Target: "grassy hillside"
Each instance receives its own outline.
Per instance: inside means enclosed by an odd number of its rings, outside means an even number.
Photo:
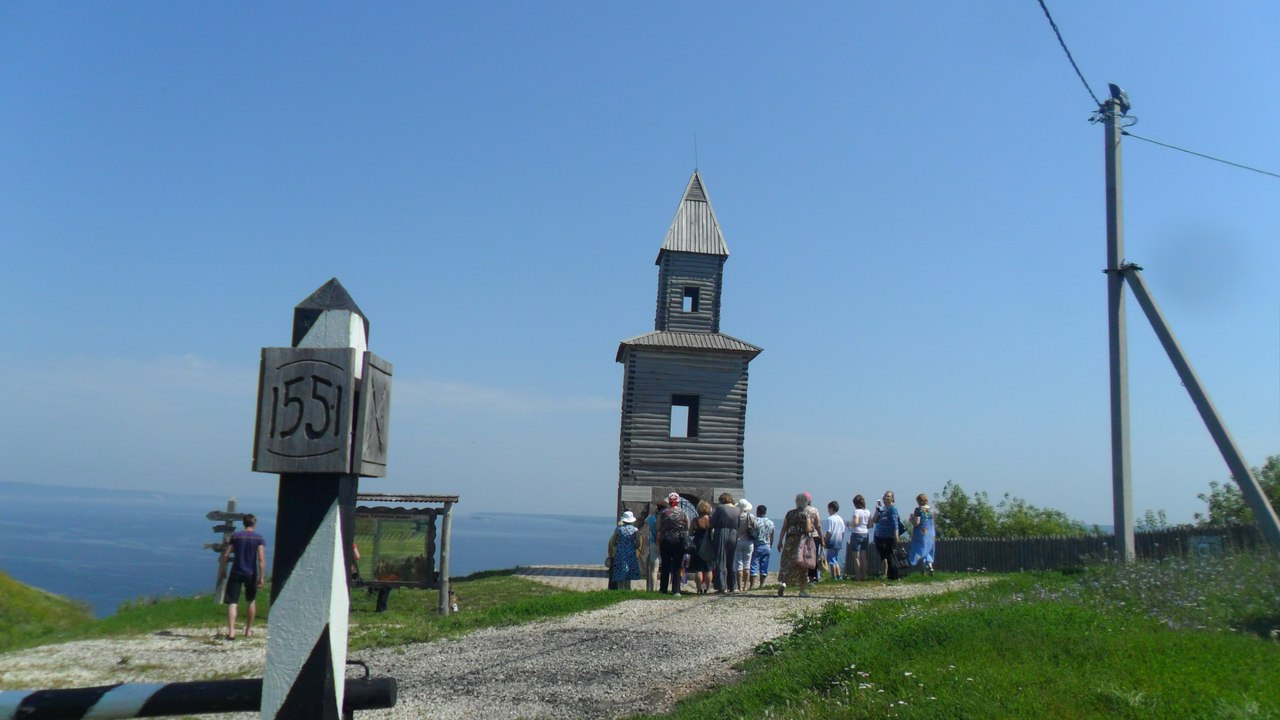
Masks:
[[[0,572],[0,651],[37,645],[47,639],[87,627],[94,622],[88,606],[23,584]]]
[[[399,589],[392,594],[388,613],[374,613],[375,597],[359,590],[353,592],[351,600],[350,649],[392,646],[459,635],[483,627],[509,625],[593,609],[629,599],[659,597],[653,593],[581,592],[561,590],[515,576],[509,570],[484,572],[454,581],[453,586],[462,601],[463,612],[443,618],[438,614],[438,593],[433,590]],[[0,651],[60,641],[143,634],[164,629],[184,627],[208,628],[211,636],[224,630],[227,613],[207,595],[185,598],[141,599],[123,604],[116,613],[94,621],[88,608],[4,577],[0,590]],[[258,620],[269,619],[270,584],[259,591]]]
[[[1257,552],[1201,561],[1177,560],[1091,567],[1081,574],[1031,573],[1004,576],[978,589],[915,599],[869,603],[856,608],[834,603],[801,618],[791,636],[757,647],[757,656],[744,664],[740,682],[690,698],[664,718],[677,720],[713,717],[766,717],[811,720],[834,718],[983,718],[987,720],[1041,718],[1092,720],[1096,718],[1280,718],[1280,645],[1271,638],[1280,628],[1280,556]]]

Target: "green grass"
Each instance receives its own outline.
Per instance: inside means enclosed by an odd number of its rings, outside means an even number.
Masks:
[[[37,645],[62,634],[86,627],[94,622],[88,606],[20,583],[0,571],[0,651]]]
[[[454,582],[453,587],[459,599],[460,612],[442,618],[438,613],[438,592],[394,590],[386,613],[374,613],[375,597],[358,591],[353,594],[349,647],[353,650],[375,647],[385,647],[457,636],[482,627],[506,626],[568,615],[607,606],[624,600],[663,597],[655,593],[632,592],[624,593],[606,591],[586,592],[565,591],[512,575],[512,570],[480,573]]]
[[[511,570],[485,572],[454,580],[453,587],[460,600],[460,612],[443,618],[438,614],[439,596],[436,590],[396,589],[391,596],[387,613],[374,613],[376,597],[358,589],[352,591],[348,647],[354,651],[457,636],[482,627],[514,625],[607,606],[624,600],[662,597],[654,593],[578,592],[560,590],[513,575]],[[183,598],[144,598],[124,603],[116,613],[95,621],[86,607],[0,576],[0,651],[71,640],[144,634],[171,628],[208,627],[211,638],[225,627],[226,607],[214,603],[209,595]],[[258,592],[258,621],[269,618],[270,583]],[[243,603],[238,623],[243,623]]]
[[[792,636],[762,646],[744,666],[740,683],[686,700],[668,717],[882,718],[1179,718],[1280,718],[1280,645],[1247,629],[1260,618],[1260,598],[1270,597],[1273,612],[1280,586],[1273,571],[1278,559],[1242,557],[1208,568],[1134,566],[1097,568],[1076,576],[1039,573],[1002,577],[981,589],[913,600],[875,602],[853,607],[834,603],[799,619]],[[1196,586],[1197,605],[1214,609],[1193,626],[1169,617],[1170,584]],[[1225,581],[1245,574],[1244,589]]]
[[[73,601],[0,577],[0,609],[27,597],[38,597],[42,606],[47,605],[51,608],[70,607],[79,611],[66,614],[64,621],[40,627],[29,625],[10,625],[8,612],[0,610],[0,652],[55,642],[151,633],[171,628],[208,627],[212,636],[226,626],[226,606],[214,603],[210,595],[187,597],[140,598],[123,603],[114,614],[95,620],[87,607]],[[258,622],[265,620],[269,615],[270,583],[258,592]],[[243,624],[244,605],[242,601],[238,623]]]
[[[82,637],[101,637],[148,633],[170,628],[210,626],[212,633],[226,626],[226,606],[215,602],[210,594],[192,597],[139,598],[122,604],[116,613],[98,620],[89,628],[85,629]],[[270,598],[271,585],[269,581],[258,591],[256,623],[264,622],[270,615]],[[245,602],[241,599],[237,623],[242,629],[244,621]]]

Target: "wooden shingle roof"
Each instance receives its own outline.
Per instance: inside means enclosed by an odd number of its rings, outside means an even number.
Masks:
[[[674,219],[667,233],[659,253],[659,263],[663,252],[688,252],[715,255],[727,257],[729,253],[717,219],[697,169],[691,177]]]
[[[618,362],[622,362],[624,350],[628,347],[647,347],[719,351],[745,354],[754,359],[763,349],[723,333],[656,331],[621,341],[616,358]]]

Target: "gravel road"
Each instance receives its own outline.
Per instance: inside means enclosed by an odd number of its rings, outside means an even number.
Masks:
[[[734,679],[734,666],[762,642],[787,633],[794,613],[817,608],[827,601],[860,602],[958,590],[981,580],[964,579],[932,584],[823,584],[811,598],[778,598],[769,593],[693,596],[663,600],[634,600],[556,620],[478,631],[460,638],[356,653],[351,657],[368,663],[373,675],[397,678],[400,700],[394,709],[359,713],[362,718],[567,718],[590,720],[666,710],[680,697]],[[0,654],[0,689],[92,686],[123,682],[158,682],[262,675],[266,633],[229,642],[217,639],[215,629],[166,631],[142,637],[74,642]]]

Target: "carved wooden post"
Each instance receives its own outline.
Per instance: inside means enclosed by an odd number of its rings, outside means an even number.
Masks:
[[[292,348],[263,348],[253,470],[280,474],[271,599],[272,604],[261,710],[263,719],[338,719],[343,703],[349,603],[348,582],[351,553],[351,514],[360,475],[381,476],[385,471],[391,366],[367,352],[368,321],[335,277],[295,308]]]
[[[446,500],[444,504],[442,524],[439,537],[441,561],[439,571],[440,600],[439,614],[447,616],[452,610],[449,597],[451,589],[450,570],[450,542],[452,518],[452,508],[453,502]]]

